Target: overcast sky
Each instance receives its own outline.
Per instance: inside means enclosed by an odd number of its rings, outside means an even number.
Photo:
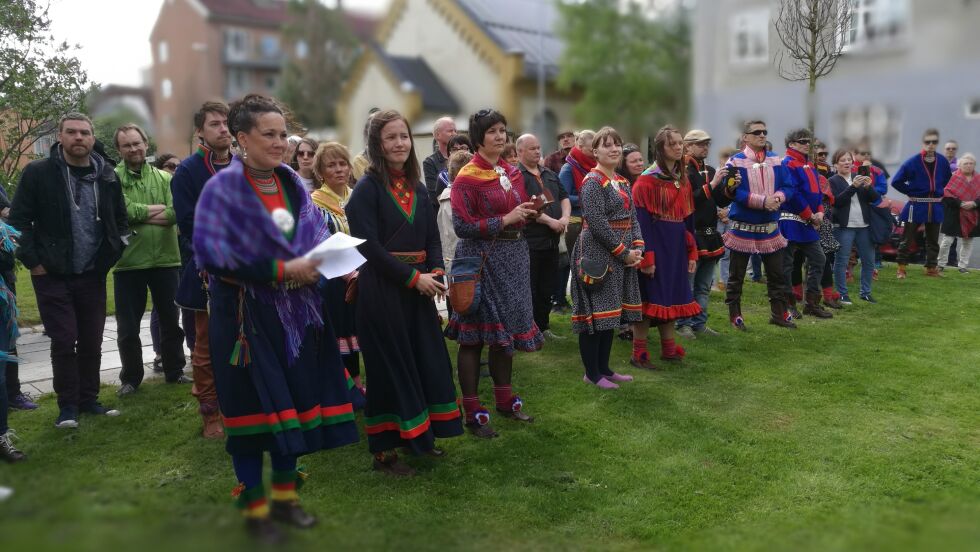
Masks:
[[[79,58],[87,72],[90,80],[104,85],[108,84],[141,85],[141,71],[152,63],[149,36],[164,0],[52,0],[50,11],[52,22],[52,33],[57,40],[79,45],[79,50],[74,54]],[[359,10],[381,11],[389,0],[344,0],[345,6]]]

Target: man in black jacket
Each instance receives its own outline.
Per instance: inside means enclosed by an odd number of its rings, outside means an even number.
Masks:
[[[430,201],[438,211],[438,198],[444,188],[440,187],[438,176],[441,171],[445,170],[450,153],[447,148],[449,140],[458,133],[452,117],[442,117],[435,122],[433,128],[433,136],[436,147],[434,153],[423,160],[423,174]]]
[[[695,272],[691,274],[691,283],[695,301],[701,306],[701,313],[692,317],[677,320],[677,334],[688,339],[695,339],[699,335],[719,335],[716,331],[707,326],[709,297],[716,266],[726,250],[718,229],[718,209],[725,208],[731,201],[724,193],[725,186],[720,184],[728,177],[728,170],[724,167],[719,171],[705,163],[711,143],[711,138],[704,130],[691,130],[684,136],[686,172],[693,191],[695,210],[693,214],[694,235],[698,250],[698,259]]]
[[[60,428],[78,428],[78,413],[114,415],[119,411],[108,410],[98,402],[100,379],[101,346],[106,315],[106,274],[120,257],[128,230],[127,213],[120,186],[111,164],[93,150],[95,143],[92,121],[81,113],[69,113],[59,121],[58,143],[52,146],[49,158],[32,162],[24,169],[11,209],[10,224],[22,232],[17,256],[30,271],[42,322],[51,340],[51,356],[54,381],[60,412],[55,425]]]
[[[550,330],[551,294],[555,287],[558,274],[558,248],[562,233],[568,225],[571,209],[571,203],[556,174],[541,164],[541,144],[533,134],[524,134],[517,139],[516,148],[528,196],[543,197],[546,204],[535,219],[528,223],[523,231],[529,248],[531,291],[534,320],[547,339],[564,339]]]

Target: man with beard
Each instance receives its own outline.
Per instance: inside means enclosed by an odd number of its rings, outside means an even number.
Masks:
[[[13,201],[9,222],[22,233],[17,256],[30,271],[40,316],[51,342],[52,369],[59,410],[55,425],[59,428],[77,428],[79,414],[116,415],[118,411],[105,408],[99,401],[101,350],[106,314],[106,274],[121,256],[128,231],[126,209],[119,182],[110,164],[93,150],[96,141],[91,119],[81,113],[69,113],[62,117],[58,126],[58,142],[52,146],[48,158],[34,161],[25,168]]]
[[[197,152],[182,161],[171,181],[171,189],[179,234],[179,240],[182,269],[175,303],[186,311],[193,312],[194,341],[188,345],[192,348],[193,389],[192,394],[199,400],[199,410],[203,419],[202,435],[206,438],[223,438],[223,431],[215,387],[208,335],[207,296],[204,285],[204,280],[195,260],[192,247],[195,207],[206,182],[217,172],[229,166],[231,159],[231,135],[228,129],[228,106],[222,102],[205,102],[193,117],[199,144]],[[185,327],[190,334],[190,325],[185,323]]]
[[[137,390],[144,376],[140,322],[145,312],[148,288],[160,322],[160,347],[164,374],[168,383],[190,383],[191,379],[182,374],[185,363],[182,344],[183,334],[178,321],[178,310],[174,302],[178,282],[180,261],[170,187],[171,174],[149,165],[145,159],[149,141],[144,131],[136,124],[126,124],[117,129],[113,140],[124,161],[114,169],[123,190],[131,233],[128,245],[114,270],[114,286],[119,352],[122,363],[120,396],[131,394]]]

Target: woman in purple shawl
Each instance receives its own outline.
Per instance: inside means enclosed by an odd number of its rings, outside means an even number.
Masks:
[[[358,438],[337,343],[321,314],[320,296],[315,285],[320,278],[314,263],[301,257],[328,236],[326,224],[311,202],[295,172],[281,162],[287,147],[287,131],[281,108],[269,98],[252,94],[230,105],[229,126],[243,153],[207,182],[196,209],[193,243],[199,267],[209,274],[210,316],[210,342],[216,385],[229,451],[239,483],[234,492],[250,533],[264,541],[279,542],[283,536],[273,520],[304,529],[315,524],[315,518],[300,508],[296,492],[306,475],[297,469],[297,456],[355,442]],[[268,451],[272,461],[270,502],[262,482],[263,454]]]

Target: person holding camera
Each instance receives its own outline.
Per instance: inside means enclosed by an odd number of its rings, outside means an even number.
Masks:
[[[860,298],[869,303],[876,303],[871,294],[874,267],[874,251],[871,238],[871,208],[879,201],[880,197],[874,186],[874,180],[867,169],[863,170],[864,174],[853,174],[853,156],[848,150],[837,150],[832,159],[838,173],[828,181],[834,197],[833,221],[835,237],[840,244],[834,264],[835,277],[837,289],[841,296],[840,302],[845,305],[851,305],[845,274],[852,247],[856,244],[861,262],[861,279]]]

